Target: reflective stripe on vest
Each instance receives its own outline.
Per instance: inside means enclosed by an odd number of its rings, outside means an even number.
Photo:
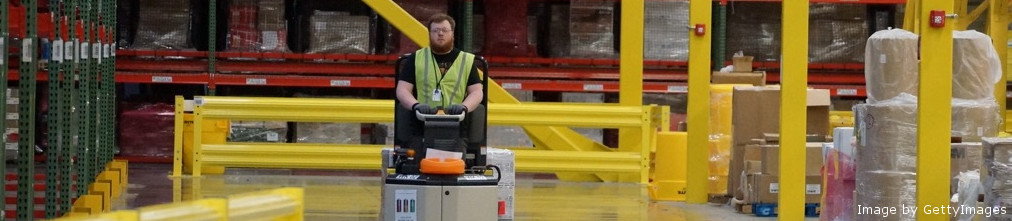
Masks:
[[[442,76],[429,48],[422,48],[415,52],[415,84],[416,94],[419,103],[426,104],[435,107],[440,106],[447,107],[453,104],[461,104],[465,98],[466,90],[468,78],[473,65],[474,55],[462,51],[455,59],[452,65],[446,69],[446,74]],[[441,97],[441,101],[435,101],[432,96],[437,87],[440,91]]]

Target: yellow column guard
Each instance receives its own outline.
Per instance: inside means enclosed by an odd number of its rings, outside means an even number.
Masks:
[[[920,21],[920,70],[918,103],[917,170],[917,206],[920,210],[917,215],[917,220],[950,220],[947,214],[926,214],[922,211],[927,205],[936,206],[949,205],[950,167],[950,137],[951,121],[953,30],[957,20],[953,19],[946,19],[944,27],[938,28],[930,26],[930,11],[935,10],[941,10],[951,14],[955,8],[952,0],[928,0],[920,2],[920,14],[915,16]]]
[[[782,45],[780,124],[780,143],[781,147],[780,156],[780,169],[779,216],[781,220],[803,220],[805,209],[805,192],[806,126],[806,106],[808,55],[808,37],[805,33],[809,33],[809,2],[805,0],[783,0],[783,17],[792,19],[783,19],[782,29],[783,42],[792,42]]]
[[[709,174],[708,167],[709,142],[708,137],[710,132],[709,123],[710,109],[710,67],[711,61],[710,57],[711,43],[711,13],[713,1],[707,0],[690,0],[690,27],[701,23],[707,29],[704,35],[698,36],[690,32],[689,37],[690,42],[689,47],[691,59],[689,59],[689,101],[687,113],[688,129],[688,154],[687,158],[688,168],[694,168],[687,171],[687,192],[686,201],[690,203],[707,203],[708,192],[708,178]]]

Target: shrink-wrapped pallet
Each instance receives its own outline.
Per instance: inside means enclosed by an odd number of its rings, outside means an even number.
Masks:
[[[995,84],[1001,80],[1002,75],[1001,62],[989,36],[973,30],[967,31],[956,31],[953,35],[953,79],[952,92],[954,98],[975,100],[976,99],[990,99],[994,98],[994,92]]]
[[[868,98],[870,102],[882,101],[893,98],[903,93],[917,96],[918,62],[918,36],[908,31],[899,29],[877,31],[867,41],[865,53],[865,74]]]
[[[869,171],[901,171],[916,172],[916,165],[917,109],[915,97],[904,94],[903,99],[894,99],[873,104],[858,105],[854,107],[857,127],[858,145],[856,157],[858,173]]]
[[[143,0],[139,2],[139,15],[137,32],[134,43],[130,48],[139,49],[192,49],[193,47],[190,40],[191,16],[190,0],[171,1]]]
[[[993,100],[967,100],[955,99],[952,104],[952,137],[960,137],[963,142],[980,142],[983,137],[993,137],[997,135],[999,131],[998,124],[1001,119],[999,113],[1000,110],[997,105]]]
[[[985,197],[984,206],[989,209],[1002,211],[1006,214],[996,214],[991,216],[988,220],[1012,220],[1012,208],[1008,208],[1012,203],[1012,138],[987,138],[983,140],[984,150],[984,166],[987,170],[987,174],[982,179],[984,187]]]
[[[857,173],[855,205],[857,205],[854,220],[910,221],[916,220],[916,213],[904,213],[897,211],[896,214],[890,214],[886,215],[873,213],[874,208],[895,208],[899,210],[900,208],[913,206],[917,205],[916,195],[917,187],[916,183],[917,179],[916,173],[912,172],[898,171],[887,171],[879,170],[877,171],[867,171]]]

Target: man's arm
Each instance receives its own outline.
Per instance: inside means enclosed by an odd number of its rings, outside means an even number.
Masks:
[[[402,106],[406,109],[411,110],[413,105],[418,102],[416,98],[412,93],[414,89],[414,84],[401,80],[397,82],[396,91],[396,96]],[[479,90],[480,92],[480,87]]]
[[[462,103],[467,108],[468,112],[475,110],[482,100],[484,95],[482,90],[483,88],[482,84],[472,84],[467,87],[467,96]]]

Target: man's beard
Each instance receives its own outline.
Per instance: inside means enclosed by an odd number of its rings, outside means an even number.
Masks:
[[[439,45],[434,43],[431,44],[431,46],[434,52],[439,53],[446,53],[450,51],[453,47],[453,43],[452,40],[447,43],[448,44],[443,45]]]

